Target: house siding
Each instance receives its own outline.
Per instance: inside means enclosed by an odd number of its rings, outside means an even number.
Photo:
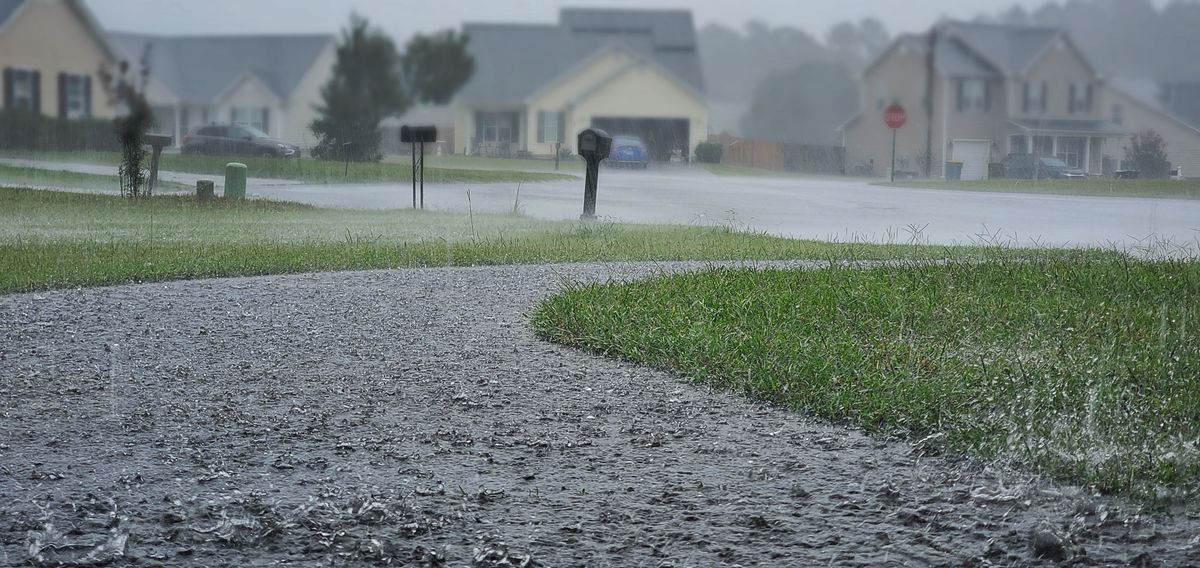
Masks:
[[[103,118],[114,116],[114,109],[108,105],[99,74],[101,67],[105,65],[115,69],[115,63],[106,54],[105,48],[66,2],[42,0],[30,0],[0,29],[0,69],[9,68],[36,70],[40,72],[40,111],[47,116],[59,116],[59,93],[58,74],[64,73],[91,76],[91,116]]]
[[[1168,159],[1172,164],[1183,168],[1185,177],[1200,178],[1200,132],[1187,126],[1164,114],[1117,90],[1110,90],[1105,97],[1109,105],[1118,104],[1122,105],[1123,124],[1132,134],[1148,130],[1153,130],[1162,136],[1165,142]],[[1130,139],[1126,138],[1119,144],[1110,144],[1103,153],[1111,159],[1119,161],[1124,158],[1124,148]]]
[[[316,108],[322,103],[320,92],[332,75],[336,56],[336,44],[331,40],[283,104],[282,110],[285,115],[280,122],[281,129],[277,136],[289,143],[297,144],[303,147],[316,146],[317,140],[309,128],[318,115]]]
[[[848,173],[868,171],[874,176],[887,176],[890,170],[892,135],[883,118],[884,109],[892,103],[900,104],[907,110],[908,121],[896,134],[896,167],[898,171],[922,172],[919,158],[925,153],[929,119],[923,104],[925,93],[926,60],[923,54],[902,45],[891,51],[869,71],[863,82],[862,113],[845,130],[846,169]],[[941,127],[942,123],[940,111],[946,83],[939,77],[935,86],[935,106],[933,135],[934,175],[938,172],[937,166],[942,160]]]

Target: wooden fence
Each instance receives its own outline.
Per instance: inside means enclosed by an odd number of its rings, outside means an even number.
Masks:
[[[796,144],[741,138],[728,135],[710,136],[709,141],[721,144],[723,149],[721,164],[779,171],[787,171],[820,174],[845,175],[845,153],[843,147]]]

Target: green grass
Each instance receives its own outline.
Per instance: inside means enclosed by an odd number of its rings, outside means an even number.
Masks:
[[[457,155],[426,156],[426,164],[430,167],[465,170],[539,172],[555,172],[553,159],[539,159],[494,158],[456,154]],[[565,157],[560,160],[558,173],[583,174],[583,161],[578,157]],[[391,155],[384,158],[384,162],[407,165],[412,161],[408,155]]]
[[[158,197],[133,204],[116,196],[0,188],[0,293],[64,287],[206,277],[375,268],[581,261],[763,259],[818,258],[939,258],[948,253],[943,247],[823,243],[786,239],[709,227],[652,226],[540,221],[517,215],[487,215],[407,210],[376,211],[329,209],[270,201],[222,202],[202,206],[188,196]]]
[[[1200,181],[1148,180],[1122,180],[1107,178],[1092,178],[1085,180],[1030,180],[1002,179],[971,181],[951,181],[933,180],[911,181],[878,184],[889,187],[937,189],[1007,193],[1027,193],[1089,196],[1200,199]]]
[[[999,258],[984,262],[910,263],[867,269],[832,266],[813,270],[724,269],[626,284],[578,286],[543,303],[532,316],[537,332],[559,342],[660,367],[836,421],[847,421],[874,432],[924,438],[934,446],[1024,465],[1055,477],[1159,502],[1200,498],[1200,263],[1193,261],[1137,261],[1114,254],[1081,253],[1041,257],[1034,253],[1019,260]]]
[[[82,189],[120,193],[120,181],[117,175],[108,176],[22,167],[0,164],[0,181],[6,184],[25,186],[76,189]],[[188,189],[184,185],[160,180],[155,191],[175,191]]]
[[[246,164],[250,177],[298,180],[311,183],[387,183],[411,181],[411,170],[406,159],[401,163],[384,162],[350,163],[348,170],[343,162],[315,160],[307,158],[293,159],[164,154],[160,166],[161,170],[217,176],[223,175],[226,164],[234,161]],[[542,171],[524,171],[509,168],[497,169],[435,167],[436,160],[430,158],[425,173],[426,182],[438,183],[533,182],[575,178],[567,174]],[[119,161],[119,154],[112,152],[5,152],[3,157],[110,165],[115,169]]]

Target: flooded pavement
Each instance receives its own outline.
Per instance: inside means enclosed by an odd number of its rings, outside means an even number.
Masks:
[[[1013,246],[1110,247],[1157,255],[1200,255],[1200,200],[1019,194],[881,187],[869,180],[829,177],[720,177],[698,167],[665,166],[647,171],[601,169],[597,213],[603,219],[621,222],[721,226],[798,238],[876,243],[1001,244]],[[578,219],[582,209],[582,179],[534,183],[426,184],[425,203],[428,208],[466,212],[510,213],[514,208],[541,219]],[[287,180],[249,179],[248,196],[287,200],[329,207],[364,208],[408,208],[413,204],[410,184],[305,184]],[[205,176],[164,172],[163,179],[191,184]],[[97,166],[57,164],[53,166],[92,174]]]
[[[1200,566],[1200,518],[1141,513],[1135,505],[961,458],[927,455],[920,444],[880,438],[679,380],[663,373],[545,343],[528,330],[526,315],[537,301],[572,281],[638,277],[704,265],[644,263],[421,269],[206,280],[0,296],[0,564],[183,566],[203,565],[616,566]]]

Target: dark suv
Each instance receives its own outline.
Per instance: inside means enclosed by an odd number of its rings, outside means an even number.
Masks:
[[[301,153],[298,146],[284,143],[253,127],[241,125],[210,125],[196,128],[183,137],[181,152],[186,154],[236,155],[247,156],[276,157],[299,158]]]
[[[1020,179],[1078,179],[1087,178],[1086,173],[1079,169],[1071,167],[1060,159],[1052,156],[1036,156],[1032,154],[1025,154],[1013,153],[1005,157],[1002,162],[1005,178]]]

